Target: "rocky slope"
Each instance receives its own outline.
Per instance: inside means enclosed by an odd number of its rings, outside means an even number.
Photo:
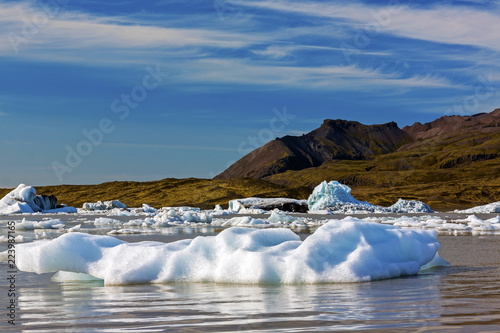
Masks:
[[[416,140],[421,139],[426,139],[439,136],[446,136],[455,135],[459,132],[465,131],[471,133],[490,133],[500,131],[500,109],[497,109],[490,113],[482,113],[471,116],[444,116],[430,123],[422,124],[419,121],[411,126],[404,127],[403,130]]]
[[[367,126],[344,121],[327,121],[318,129],[302,137],[287,137],[273,141],[243,158],[218,177],[250,177],[289,187],[307,187],[312,188],[324,180],[337,180],[352,187],[357,198],[383,205],[391,204],[400,197],[423,201],[438,209],[468,207],[500,200],[500,108],[490,113],[484,113],[471,116],[445,116],[426,124],[417,123],[399,130],[394,123],[383,125]],[[384,134],[375,140],[373,134],[359,134],[358,129],[375,133],[379,130]],[[323,134],[322,142],[335,143],[330,145],[314,145]],[[290,156],[283,157],[285,150]],[[380,145],[380,137],[385,139]],[[302,163],[290,163],[298,160]]]
[[[245,156],[214,179],[250,178],[259,179],[290,170],[300,170],[312,167],[317,167],[330,160],[365,160],[372,157],[393,152],[403,145],[413,141],[411,137],[393,122],[381,125],[375,125],[367,126],[355,121],[335,120],[325,120],[321,127],[307,134],[300,136],[287,136],[274,140]]]

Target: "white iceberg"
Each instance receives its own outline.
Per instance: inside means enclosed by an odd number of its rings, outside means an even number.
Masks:
[[[212,214],[209,212],[202,212],[199,208],[185,207],[165,207],[160,210],[153,218],[156,222],[152,227],[163,227],[178,224],[208,223],[212,223]]]
[[[344,211],[349,210],[375,211],[377,207],[367,202],[363,202],[356,199],[351,195],[351,188],[348,186],[335,181],[328,182],[324,181],[314,189],[308,200],[308,206],[310,211],[319,211],[327,209],[335,211],[340,210]]]
[[[21,183],[17,188],[8,193],[5,197],[0,200],[0,213],[5,214],[26,213],[30,213],[39,212],[42,210],[34,202],[36,195],[36,190],[31,186],[27,186]]]
[[[485,213],[500,213],[500,201],[496,202],[485,205],[473,207],[469,209],[461,210],[455,210],[456,213],[478,214]]]
[[[105,285],[116,285],[146,283],[164,283],[181,281],[229,283],[266,284],[327,283],[368,281],[417,274],[423,266],[429,263],[436,257],[439,246],[435,231],[405,229],[368,222],[353,218],[347,218],[341,221],[331,221],[321,227],[313,234],[303,241],[289,229],[265,229],[229,228],[214,236],[200,237],[168,243],[151,242],[127,243],[113,237],[75,233],[68,233],[49,241],[41,241],[17,245],[17,269],[28,272],[45,273],[62,271],[86,274],[104,280]]]
[[[395,204],[389,207],[389,210],[393,212],[394,213],[434,213],[434,211],[426,204],[420,201],[399,199]]]
[[[0,214],[11,214],[28,213],[30,214],[39,212],[54,213],[75,213],[76,209],[72,207],[67,207],[57,204],[57,199],[53,196],[37,196],[35,188],[21,183],[17,188],[13,190],[0,200]]]
[[[420,201],[399,199],[394,205],[387,207],[377,206],[365,201],[360,201],[354,198],[351,194],[351,188],[334,180],[329,182],[324,181],[314,189],[308,200],[309,212],[323,214],[330,212],[347,214],[360,213],[429,213],[433,212],[428,205]]]
[[[83,210],[91,211],[95,211],[110,210],[117,208],[119,209],[123,209],[127,208],[127,206],[121,202],[117,200],[112,200],[108,201],[99,201],[95,203],[84,203],[82,207]]]

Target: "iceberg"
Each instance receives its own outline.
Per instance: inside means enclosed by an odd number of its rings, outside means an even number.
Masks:
[[[121,209],[127,208],[127,206],[121,202],[117,200],[112,200],[108,201],[99,201],[96,203],[84,203],[82,207],[83,210],[92,211],[111,210],[116,208]]]
[[[420,201],[399,199],[395,204],[389,207],[389,210],[394,213],[434,213],[434,211],[426,204]]]
[[[152,218],[157,222],[152,226],[157,227],[168,226],[171,224],[180,224],[203,223],[212,223],[212,217],[211,213],[207,213],[203,212],[198,208],[188,207],[164,207]]]
[[[63,205],[59,205],[55,196],[37,195],[34,187],[23,184],[20,184],[17,188],[13,190],[0,200],[0,214],[39,213],[37,212],[52,213],[66,213],[70,212],[72,213],[76,212],[76,209],[72,207],[67,207]]]
[[[307,201],[310,213],[317,213],[326,214],[329,212],[349,214],[356,213],[433,213],[429,206],[420,201],[399,199],[394,205],[387,207],[377,206],[365,201],[360,201],[354,198],[351,194],[351,189],[349,186],[342,184],[337,181],[332,181],[328,182],[324,181],[315,188]]]
[[[469,209],[463,210],[455,210],[456,213],[478,214],[485,213],[500,213],[500,202],[496,202],[485,205],[473,207]]]
[[[378,207],[367,202],[363,202],[356,199],[351,195],[351,189],[348,185],[341,184],[337,181],[328,182],[324,181],[314,189],[308,200],[308,206],[310,211],[318,211],[327,209],[336,210],[343,210],[347,207],[350,209],[374,212]]]
[[[266,213],[271,210],[278,209],[283,211],[294,212],[299,212],[306,213],[308,209],[308,205],[306,200],[302,200],[286,198],[264,198],[250,197],[252,198],[237,199],[229,201],[229,210],[238,213],[255,213],[248,210],[261,210],[256,213]]]
[[[316,232],[303,241],[289,229],[269,229],[229,228],[214,236],[202,236],[170,243],[150,242],[128,243],[110,236],[93,235],[74,232],[65,234],[55,239],[17,245],[17,269],[27,272],[48,273],[66,272],[86,274],[103,280],[106,285],[120,285],[145,283],[200,282],[258,284],[290,284],[360,282],[418,274],[423,266],[430,263],[436,258],[439,247],[435,231],[406,229],[363,221],[352,217],[341,220],[333,220],[318,228]]]
[[[28,213],[32,213],[41,211],[41,208],[36,205],[34,201],[36,197],[36,192],[33,187],[20,184],[17,188],[13,190],[0,200],[0,213],[5,214]]]

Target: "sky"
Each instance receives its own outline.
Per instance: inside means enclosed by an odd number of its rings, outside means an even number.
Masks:
[[[306,133],[320,126],[324,119],[346,119],[368,124],[378,124],[394,121],[401,127],[418,122],[425,123],[445,115],[465,115],[492,111],[500,106],[500,1],[406,1],[402,0],[340,1],[248,0],[120,0],[112,1],[78,0],[0,1],[0,187],[12,187],[22,183],[30,185],[93,184],[118,180],[142,181],[186,177],[211,178],[254,149],[277,137]]]

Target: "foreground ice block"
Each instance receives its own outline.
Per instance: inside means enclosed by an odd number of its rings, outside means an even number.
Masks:
[[[331,221],[321,227],[313,234],[303,241],[289,229],[267,229],[229,228],[214,236],[200,236],[192,240],[183,240],[171,243],[147,242],[127,243],[113,237],[75,233],[69,233],[49,241],[42,241],[17,245],[17,267],[23,271],[41,273],[62,271],[87,274],[104,280],[106,285],[115,285],[141,283],[163,283],[180,281],[257,284],[276,284],[358,282],[417,274],[422,266],[434,260],[439,247],[435,231],[412,230],[362,221],[354,218]]]

